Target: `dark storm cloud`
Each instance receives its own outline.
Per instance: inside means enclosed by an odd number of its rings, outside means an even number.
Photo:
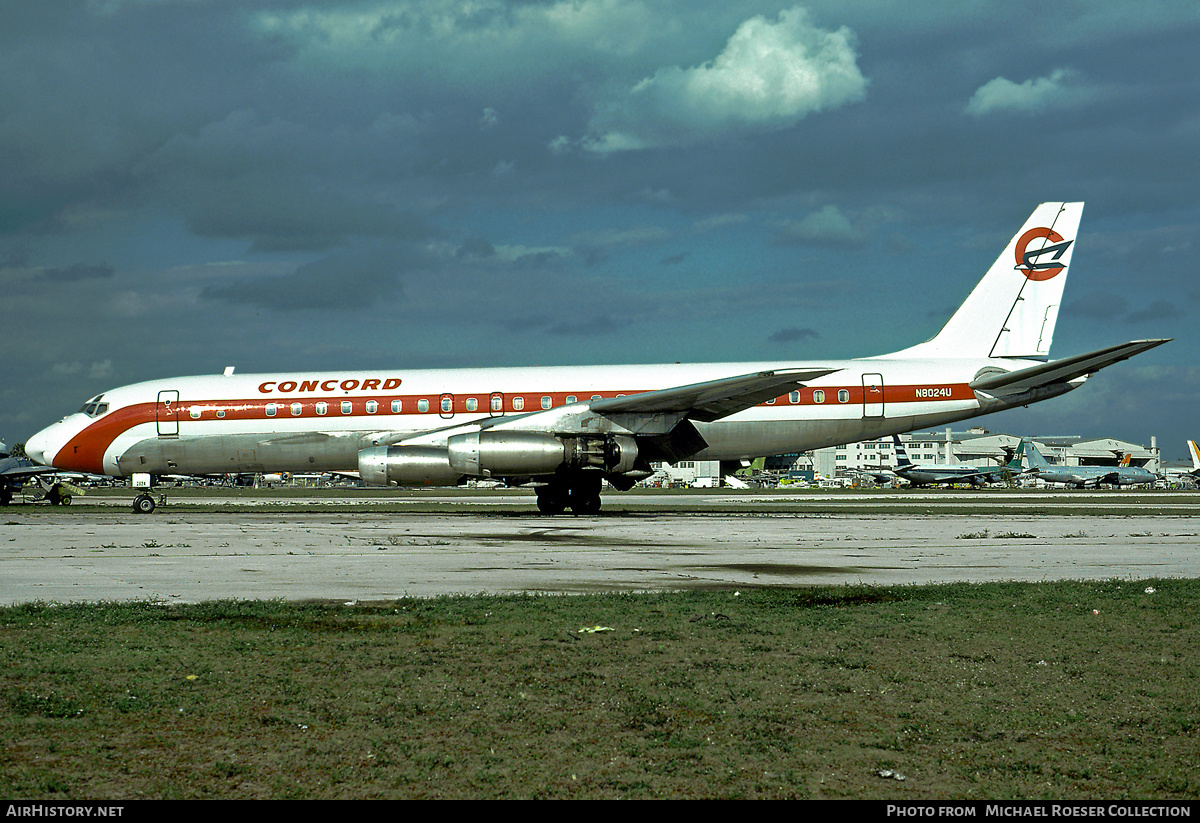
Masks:
[[[629,321],[621,318],[615,318],[607,314],[599,314],[580,318],[563,319],[549,325],[546,331],[549,335],[564,336],[605,336],[618,333],[629,326]]]
[[[423,217],[410,213],[392,198],[396,168],[412,160],[421,126],[412,118],[384,115],[359,128],[315,126],[275,118],[267,120],[254,111],[239,110],[203,127],[195,134],[175,136],[137,167],[143,186],[176,203],[194,231],[203,236],[248,238],[257,250],[323,250],[346,242],[353,237],[421,238],[432,233]]]
[[[1123,297],[1109,292],[1099,291],[1090,291],[1078,299],[1068,302],[1063,308],[1063,313],[1065,317],[1075,316],[1096,320],[1112,320],[1124,316],[1128,309],[1128,301]]]
[[[1154,301],[1142,309],[1130,313],[1126,320],[1130,323],[1142,323],[1172,319],[1182,317],[1183,313],[1175,302],[1163,299]]]
[[[114,270],[111,266],[103,264],[95,265],[78,263],[64,268],[46,268],[41,271],[40,278],[53,283],[67,283],[84,280],[113,278]]]
[[[327,311],[353,310],[396,299],[403,293],[405,277],[423,270],[431,261],[418,250],[394,247],[387,250],[359,251],[332,254],[310,263],[298,266],[295,271],[287,275],[249,278],[230,283],[206,286],[200,293],[201,298],[289,312],[300,310]]]
[[[142,4],[64,2],[6,4],[3,45],[0,49],[0,112],[0,176],[23,195],[19,206],[8,196],[8,214],[0,232],[50,227],[61,230],[71,211],[84,202],[95,208],[123,207],[142,198],[134,167],[177,133],[197,126],[231,106],[257,84],[246,80],[264,70],[276,53],[245,38],[238,19],[224,3]]]
[[[789,343],[818,338],[820,335],[814,330],[810,328],[803,328],[789,327],[775,332],[768,336],[767,340],[771,343]]]

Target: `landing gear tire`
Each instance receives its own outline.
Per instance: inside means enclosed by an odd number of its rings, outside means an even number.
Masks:
[[[571,508],[576,515],[594,515],[599,513],[601,508],[601,498],[599,493],[584,492],[580,494],[572,494]]]
[[[594,515],[599,513],[601,508],[601,498],[600,494],[601,482],[600,477],[586,474],[574,480],[570,487],[569,505],[575,515]]]
[[[51,505],[69,505],[72,499],[71,495],[67,492],[63,490],[61,486],[57,484],[50,489],[46,496]]]
[[[558,478],[537,489],[537,505],[540,512],[553,515],[560,514],[569,508],[576,515],[594,515],[599,513],[601,508],[601,480],[598,475],[584,474],[576,477]]]
[[[152,496],[148,494],[140,494],[134,499],[132,508],[135,513],[146,514],[152,513],[155,508],[155,502]]]
[[[552,485],[539,488],[537,495],[537,507],[541,513],[551,515],[560,514],[565,510],[567,503],[567,496],[564,489]]]

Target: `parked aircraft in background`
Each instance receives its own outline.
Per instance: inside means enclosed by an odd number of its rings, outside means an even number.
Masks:
[[[865,468],[846,468],[837,470],[836,476],[840,477],[851,475],[858,478],[868,478],[873,482],[879,484],[885,484],[894,482],[898,477],[892,469],[882,467],[877,469]]]
[[[654,365],[237,375],[183,377],[116,388],[86,402],[83,408],[28,439],[27,453],[41,464],[120,476],[278,471],[358,471],[365,483],[388,485],[455,485],[473,477],[535,486],[540,511],[598,512],[603,480],[623,491],[651,474],[652,461],[713,460],[734,462],[875,438],[935,426],[1053,398],[1077,388],[1095,371],[1167,342],[1162,339],[1134,341],[1054,361],[1047,359],[1084,204],[1047,203],[1039,205],[942,330],[929,341],[892,354],[854,360],[733,364]],[[134,506],[148,512],[154,503],[145,495]]]
[[[898,436],[893,435],[893,439],[897,455],[897,464],[894,470],[895,475],[907,481],[914,486],[937,484],[969,483],[978,486],[1000,482],[1021,473],[1021,459],[1023,443],[1005,465],[996,467],[982,468],[972,466],[943,464],[917,465],[910,460],[905,449]],[[1011,447],[1007,451],[1012,452]]]
[[[1067,484],[1082,488],[1086,486],[1113,485],[1142,485],[1156,482],[1160,477],[1143,468],[1130,466],[1128,454],[1124,457],[1120,466],[1054,466],[1048,463],[1031,441],[1021,441],[1029,464],[1025,472],[1026,476],[1034,476],[1046,482]]]
[[[20,493],[21,489],[32,480],[42,477],[50,477],[58,472],[55,468],[37,464],[26,458],[14,456],[5,444],[0,443],[0,505],[8,505],[15,494]],[[53,504],[70,503],[70,495],[57,482],[45,486],[46,498]]]
[[[1192,462],[1192,468],[1189,474],[1195,478],[1200,479],[1200,447],[1198,447],[1196,441],[1189,440],[1187,443]]]

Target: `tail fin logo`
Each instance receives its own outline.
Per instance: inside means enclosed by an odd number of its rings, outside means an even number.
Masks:
[[[1066,266],[1060,264],[1059,260],[1074,241],[1065,241],[1063,237],[1052,229],[1047,227],[1038,227],[1029,230],[1021,236],[1015,246],[1016,269],[1022,272],[1029,280],[1036,281],[1049,280],[1062,272]],[[1043,238],[1054,245],[1043,244],[1040,248],[1026,250],[1030,243],[1037,238]],[[1052,255],[1047,262],[1042,259],[1046,255]]]

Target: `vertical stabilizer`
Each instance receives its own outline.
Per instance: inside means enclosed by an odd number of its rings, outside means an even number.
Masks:
[[[1021,440],[1013,455],[1005,465],[1005,468],[1018,472],[1022,471],[1022,462],[1024,457],[1025,441]]]
[[[934,338],[905,352],[905,356],[950,357],[1043,358],[1048,356],[1084,203],[1042,203],[1034,212],[1012,239],[966,300]]]
[[[1193,466],[1193,472],[1200,471],[1200,447],[1198,447],[1196,441],[1188,440],[1188,444]]]
[[[1025,448],[1025,455],[1029,462],[1030,469],[1041,469],[1050,468],[1048,463],[1033,443],[1032,441],[1024,441],[1023,439],[1022,444]]]

